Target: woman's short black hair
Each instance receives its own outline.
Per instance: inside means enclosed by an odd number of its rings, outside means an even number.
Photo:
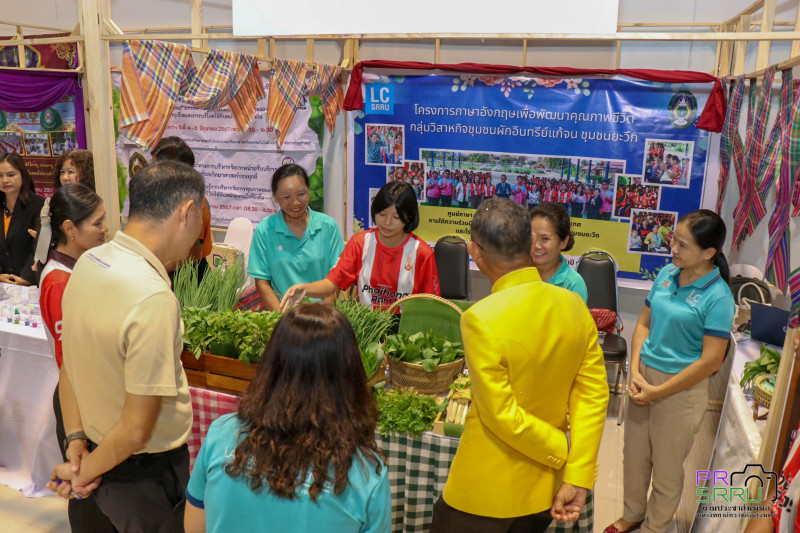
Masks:
[[[75,226],[81,226],[97,209],[102,203],[101,198],[91,189],[81,183],[69,183],[56,190],[50,202],[51,229],[52,233],[50,248],[54,248],[59,244],[67,243],[67,238],[63,230],[63,223],[70,219]]]
[[[301,176],[303,179],[307,188],[310,188],[310,180],[308,174],[304,168],[296,164],[284,164],[274,172],[271,181],[271,187],[272,193],[274,196],[280,182],[284,179],[296,176]]]
[[[404,233],[410,233],[418,227],[419,223],[419,210],[416,195],[412,187],[407,183],[401,181],[389,182],[381,188],[376,195],[371,205],[370,212],[373,223],[377,214],[394,205],[401,221],[404,223]]]
[[[561,251],[565,252],[571,250],[574,244],[574,237],[571,231],[570,216],[565,206],[561,204],[549,202],[543,202],[530,210],[530,220],[540,217],[549,221],[553,226],[560,241],[567,240],[567,246]]]
[[[173,136],[162,138],[151,153],[152,157],[156,161],[172,160],[184,163],[194,167],[195,163],[195,157],[193,152],[186,142],[179,137]]]

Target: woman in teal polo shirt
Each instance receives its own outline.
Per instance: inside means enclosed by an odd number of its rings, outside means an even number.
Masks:
[[[538,205],[530,211],[532,238],[532,245],[531,252],[534,265],[537,269],[542,280],[546,282],[576,292],[586,303],[588,296],[587,288],[583,279],[566,261],[561,252],[568,251],[573,247],[574,239],[570,227],[570,218],[566,208],[560,204],[546,202]]]
[[[624,516],[605,529],[605,533],[624,533],[641,527],[642,532],[666,532],[679,503],[684,479],[683,461],[688,454],[708,402],[708,377],[719,369],[727,350],[734,313],[734,300],[727,283],[729,275],[726,259],[722,253],[726,232],[725,224],[716,213],[708,210],[696,210],[679,219],[672,242],[673,262],[660,270],[646,301],[632,338],[630,404],[626,417],[624,440]],[[651,481],[653,490],[648,501],[647,496]]]
[[[303,168],[295,164],[286,164],[276,170],[272,178],[272,189],[273,197],[280,207],[280,211],[262,220],[255,230],[251,244],[248,268],[248,274],[255,279],[256,287],[266,308],[273,311],[280,311],[280,300],[285,291],[292,285],[311,282],[324,278],[335,264],[345,245],[336,222],[329,216],[309,209],[309,176]]]

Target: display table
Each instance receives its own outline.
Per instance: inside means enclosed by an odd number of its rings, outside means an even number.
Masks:
[[[391,488],[392,506],[392,533],[428,532],[430,526],[434,504],[443,491],[448,475],[450,466],[457,450],[459,439],[439,436],[428,432],[419,437],[400,435],[385,437],[376,432],[376,441],[385,454]],[[220,416],[237,411],[238,397],[228,394],[190,387],[194,417],[192,431],[188,441],[190,456],[190,465],[193,465],[203,439],[211,422]],[[593,529],[593,498],[590,490],[587,502],[578,521],[574,523],[553,523],[547,531],[553,533],[591,533]]]
[[[711,471],[735,472],[744,470],[747,465],[756,463],[760,450],[765,421],[753,421],[753,400],[751,395],[745,395],[739,384],[745,363],[760,358],[760,343],[748,339],[737,343],[736,349],[732,365],[710,467]],[[743,518],[713,516],[721,513],[707,513],[711,516],[705,516],[706,511],[701,505],[692,531],[697,533],[701,532],[714,533],[722,531],[738,531],[743,525]],[[720,500],[715,505],[723,504]]]
[[[52,403],[53,393],[58,381],[58,368],[47,341],[43,327],[34,328],[0,321],[0,482],[20,491],[29,498],[53,494],[45,486],[54,467],[62,461],[55,431],[55,417]]]

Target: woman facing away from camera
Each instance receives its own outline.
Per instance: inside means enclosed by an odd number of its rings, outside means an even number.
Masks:
[[[186,491],[187,501],[184,524],[186,533],[220,533],[253,531],[365,533],[386,533],[391,528],[391,507],[388,474],[374,439],[377,416],[376,402],[369,391],[353,330],[343,315],[331,305],[312,303],[293,308],[280,319],[266,348],[253,380],[243,395],[237,413],[223,416],[212,423],[199,453]]]
[[[649,533],[667,532],[680,500],[684,476],[684,461],[690,450],[708,402],[708,377],[719,369],[727,350],[734,313],[734,300],[728,285],[729,271],[722,249],[726,233],[724,222],[716,213],[703,209],[688,213],[678,221],[672,245],[673,262],[661,269],[646,299],[632,338],[630,404],[626,414],[623,457],[624,507],[623,517],[607,527],[604,533],[624,533],[636,530]],[[648,500],[648,488],[653,489]]]

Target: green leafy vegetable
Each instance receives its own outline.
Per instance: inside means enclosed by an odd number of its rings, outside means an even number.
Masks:
[[[410,390],[404,391],[397,390],[390,394],[380,389],[376,395],[379,414],[378,429],[383,436],[387,436],[393,432],[415,436],[419,436],[422,432],[431,430],[438,411],[437,403],[433,397],[422,395]]]
[[[382,310],[376,310],[366,306],[355,300],[338,300],[335,304],[348,320],[353,328],[359,348],[367,377],[374,375],[382,356],[379,352],[379,343],[393,325],[396,319],[394,315]]]
[[[422,365],[426,372],[431,372],[439,365],[453,362],[465,356],[461,343],[448,341],[444,335],[430,332],[424,333],[420,332],[411,335],[403,334],[392,335],[388,336],[382,350],[397,361],[401,361]]]
[[[244,272],[243,262],[238,255],[232,264],[222,268],[207,268],[202,280],[198,283],[198,269],[199,263],[192,261],[185,262],[176,270],[174,278],[174,291],[182,309],[189,308],[201,308],[208,307],[210,310],[224,312],[233,310],[240,297]]]
[[[778,351],[763,344],[760,349],[760,359],[745,363],[744,369],[740,385],[742,388],[751,387],[758,376],[765,374],[773,374],[777,373],[781,359],[781,355]]]
[[[215,355],[232,356],[247,362],[258,362],[281,314],[277,312],[262,312],[240,311],[213,312],[208,306],[201,308],[184,308],[182,315],[184,322],[184,343],[198,358],[201,353],[212,351],[212,344],[219,352],[229,349],[232,353],[215,353]]]

